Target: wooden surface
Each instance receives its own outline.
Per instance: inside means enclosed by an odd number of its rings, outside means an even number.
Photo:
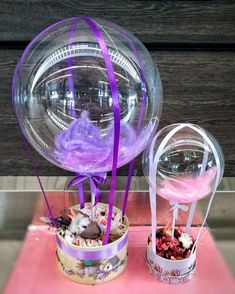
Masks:
[[[235,176],[235,86],[235,1],[85,1],[14,1],[0,1],[0,136],[0,176],[7,175],[33,175],[30,163],[25,155],[11,107],[11,80],[16,63],[30,39],[48,25],[60,19],[77,15],[88,15],[107,19],[116,22],[137,35],[146,45],[159,68],[163,84],[164,94],[164,101],[163,112],[160,124],[161,127],[176,122],[192,122],[197,123],[206,128],[217,138],[222,147],[225,154],[226,163],[225,176]],[[39,166],[41,175],[66,175],[70,173],[53,166],[34,151],[35,157]],[[141,156],[136,161],[135,175],[142,175]],[[119,175],[126,175],[128,167],[119,168]]]
[[[27,1],[11,0],[1,0],[0,5],[0,40],[30,40],[33,36],[52,23],[62,19],[80,15],[88,15],[92,17],[98,17],[107,19],[121,25],[135,34],[144,42],[206,42],[227,43],[235,41],[234,13],[235,9],[235,5],[234,1],[223,1],[219,0],[209,1],[164,1],[115,0],[107,1],[101,0],[97,1],[57,0],[31,0]]]

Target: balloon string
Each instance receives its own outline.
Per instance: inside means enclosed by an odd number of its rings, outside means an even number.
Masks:
[[[156,254],[156,240],[155,236],[157,229],[157,224],[156,203],[156,193],[157,189],[156,184],[157,168],[160,157],[162,155],[164,147],[170,139],[179,129],[183,128],[183,126],[179,126],[174,129],[170,131],[168,135],[164,138],[159,147],[154,157],[154,154],[153,156],[154,149],[154,145],[157,139],[158,135],[157,133],[154,138],[155,139],[153,139],[150,147],[149,160],[149,174],[150,186],[152,186],[150,189],[150,200],[152,219],[151,217],[152,237],[152,252]]]
[[[175,228],[176,219],[174,211],[172,211],[173,220],[172,223],[171,234],[171,238],[174,238],[174,234]]]
[[[71,116],[76,119],[75,102],[74,96],[75,96],[74,86],[73,77],[73,71],[71,68],[73,65],[73,58],[71,57],[67,59],[68,69],[68,83],[69,91],[72,95],[72,98],[70,102],[72,102],[72,104],[70,103],[69,107],[72,107],[70,108],[71,114]],[[74,36],[78,23],[79,18],[75,17],[72,22],[71,26],[70,27],[68,41],[68,45],[72,45],[74,41]],[[80,208],[84,208],[84,195],[83,184],[84,183],[80,182],[78,184],[78,195],[80,206]],[[77,172],[76,174],[77,178],[79,175]]]
[[[126,213],[128,197],[130,189],[132,176],[133,174],[135,161],[133,159],[130,163],[129,168],[127,180],[125,191],[123,204],[122,213],[123,217]]]
[[[114,136],[113,159],[112,168],[111,185],[109,199],[109,207],[107,225],[106,231],[103,238],[103,245],[107,245],[111,228],[112,215],[115,195],[116,179],[117,170],[118,156],[118,152],[120,132],[120,117],[119,100],[119,96],[117,84],[112,63],[109,54],[104,38],[96,23],[89,18],[85,16],[81,18],[87,23],[94,35],[100,46],[105,63],[107,70],[108,78],[112,96],[113,103],[114,121]]]
[[[185,213],[188,209],[188,206],[180,204],[176,201],[170,201],[171,208],[170,211],[172,211],[173,220],[172,222],[171,237],[174,238],[175,224],[177,219],[178,220],[179,218],[179,211],[180,209],[184,211]]]
[[[85,205],[85,200],[83,186],[83,182],[79,182],[78,185],[78,194],[79,198],[80,208],[83,209]]]
[[[57,227],[57,223],[55,218],[53,214],[47,197],[41,181],[37,167],[35,162],[32,156],[31,150],[30,149],[29,144],[21,130],[17,115],[16,116],[16,111],[15,104],[13,101],[13,106],[17,123],[22,141],[27,155],[31,163],[31,164],[34,174],[36,177],[38,181],[46,206],[49,213],[50,219],[52,223],[55,227]]]
[[[191,126],[191,128],[195,130],[202,136],[209,146],[210,147],[215,158],[216,164],[216,178],[213,191],[209,202],[208,205],[205,217],[201,226],[198,233],[192,249],[191,252],[192,255],[196,247],[196,245],[199,239],[202,232],[202,230],[205,224],[211,208],[212,202],[214,198],[216,191],[221,179],[221,165],[218,153],[213,143],[210,139],[206,134],[203,129],[199,128],[198,129],[194,126]]]
[[[23,62],[29,51],[35,42],[45,33],[59,24],[65,23],[65,19],[61,21],[56,23],[50,26],[37,35],[30,43],[26,48],[17,65],[14,73],[12,87],[12,101],[14,114],[16,119],[19,130],[25,150],[28,157],[31,163],[32,168],[35,175],[38,181],[44,200],[49,213],[52,224],[57,228],[57,224],[56,220],[53,215],[52,211],[50,207],[49,202],[42,184],[40,179],[38,170],[35,162],[33,159],[30,147],[28,142],[25,137],[23,132],[20,126],[20,122],[18,116],[17,117],[16,105],[15,101],[17,93],[16,84],[17,77],[19,74],[19,70],[23,63]]]
[[[95,204],[96,200],[96,186],[95,186],[93,181],[91,177],[90,179],[90,183],[91,199],[91,221],[94,222],[96,213],[96,208]]]
[[[192,225],[193,219],[195,212],[197,204],[197,201],[194,201],[191,205],[188,218],[187,220],[186,229],[185,228],[186,233],[189,233],[189,231]]]
[[[23,134],[21,136],[23,140],[26,152],[28,155],[29,160],[30,158],[31,163],[34,173],[37,178],[42,194],[48,211],[50,216],[50,219],[53,225],[56,227],[58,226],[55,218],[52,212],[51,208],[49,204],[49,202],[42,184],[38,171],[35,161],[33,159],[31,151],[29,145],[28,141],[26,139]]]
[[[194,201],[191,205],[190,209],[189,214],[186,225],[186,230],[185,228],[186,233],[189,233],[189,231],[192,225],[193,219],[195,212],[197,204],[198,201]],[[207,162],[208,160],[209,152],[206,147],[205,149],[205,153],[203,155],[202,165],[200,171],[200,175],[201,177],[206,170]],[[208,148],[206,140],[204,138],[204,145]],[[201,130],[204,132],[204,131],[202,128]]]
[[[76,114],[75,107],[74,108],[75,101],[74,97],[75,95],[73,77],[73,71],[71,68],[73,64],[73,58],[71,57],[69,57],[67,61],[68,67],[68,83],[69,91],[72,95],[70,101],[71,99],[72,104],[70,103],[69,107],[71,107],[71,114],[73,118],[76,118]],[[76,17],[75,17],[72,22],[69,33],[68,45],[72,45],[74,41],[74,36],[77,26],[78,22],[78,18]]]
[[[133,51],[138,63],[140,67],[141,88],[142,96],[141,107],[138,120],[137,129],[137,137],[141,131],[141,127],[144,115],[147,97],[147,94],[146,89],[147,89],[145,76],[143,64],[139,54],[133,42],[126,33],[119,28],[119,27],[114,24],[114,28],[124,37],[129,44]],[[123,217],[126,213],[126,211],[128,198],[131,182],[132,174],[133,176],[134,166],[135,160],[133,159],[130,163],[129,168],[127,182],[125,190],[123,205],[122,211]]]
[[[151,187],[149,187],[150,200],[151,216],[151,234],[152,238],[151,240],[152,250],[155,254],[156,252],[156,241],[157,223],[157,213],[156,196],[155,189],[154,189]]]
[[[150,146],[149,161],[149,181],[150,179],[149,188],[150,203],[151,213],[151,234],[152,238],[151,242],[152,248],[152,252],[156,254],[156,242],[157,222],[157,213],[156,208],[157,210],[156,199],[156,176],[154,176],[153,157],[153,153],[154,147],[157,137],[157,135],[156,134],[152,141]]]

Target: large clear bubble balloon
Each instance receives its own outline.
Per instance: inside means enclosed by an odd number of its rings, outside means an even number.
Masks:
[[[99,41],[100,36],[95,35],[85,18],[72,18],[57,23],[46,29],[35,38],[26,49],[16,69],[13,86],[13,97],[20,126],[29,142],[40,154],[53,163],[65,169],[76,172],[88,173],[105,172],[112,170],[114,131],[114,104],[109,77],[109,73]],[[127,163],[143,151],[151,135],[157,127],[161,110],[162,98],[162,90],[159,74],[148,52],[142,43],[134,36],[120,27],[104,20],[91,20],[104,39],[113,68],[118,91],[118,97],[120,112],[120,128],[118,162],[118,167]]]
[[[222,151],[218,143],[212,135],[205,130],[193,124],[174,124],[164,128],[158,132],[151,146],[144,152],[143,159],[143,166],[144,174],[150,185],[155,187],[158,195],[170,201],[190,203],[198,200],[210,195],[222,179],[224,168],[224,159]],[[217,173],[220,180],[216,183]]]

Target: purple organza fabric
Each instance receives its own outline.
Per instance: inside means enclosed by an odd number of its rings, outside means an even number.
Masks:
[[[114,128],[113,124],[109,126],[105,132],[108,135],[102,135],[101,129],[95,126],[90,120],[87,112],[83,111],[80,118],[72,122],[67,129],[58,135],[55,140],[56,154],[57,160],[61,162],[66,168],[82,173],[107,172],[111,170],[112,168],[113,144]],[[120,128],[120,137],[118,159],[118,166],[122,166],[128,162],[144,148],[149,138],[150,130],[151,125],[142,132],[141,136],[137,137],[136,132],[129,124],[121,121]]]

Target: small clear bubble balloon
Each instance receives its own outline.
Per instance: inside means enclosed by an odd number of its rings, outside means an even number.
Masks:
[[[61,21],[49,27],[35,37],[24,52],[17,66],[13,81],[13,96],[17,117],[21,128],[28,141],[43,156],[57,166],[74,172],[87,173],[107,172],[112,169],[114,141],[115,136],[119,136],[118,167],[129,162],[142,152],[158,124],[162,103],[162,90],[160,76],[149,53],[141,42],[130,33],[115,24],[99,19],[92,20],[86,17],[79,17]],[[119,120],[115,120],[114,110],[118,105],[120,116]],[[120,134],[115,133],[115,123],[120,124]],[[116,94],[117,100],[113,99]]]
[[[157,133],[148,149],[143,153],[143,168],[144,174],[151,187],[155,188],[158,195],[170,201],[188,203],[196,201],[210,195],[217,187],[222,178],[224,169],[224,159],[222,151],[219,144],[211,134],[197,125],[189,124],[174,124],[164,128]]]

